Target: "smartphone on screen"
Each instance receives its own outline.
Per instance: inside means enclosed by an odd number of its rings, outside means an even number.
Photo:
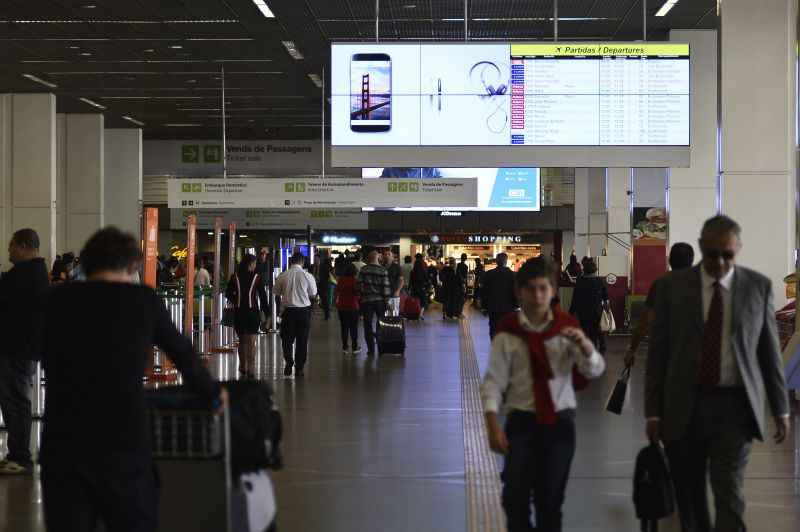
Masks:
[[[389,55],[381,53],[361,53],[352,55],[350,77],[351,86],[350,97],[350,127],[353,132],[385,132],[391,130],[392,98],[392,78],[391,59]]]

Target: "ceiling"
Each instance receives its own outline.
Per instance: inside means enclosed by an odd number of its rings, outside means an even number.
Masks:
[[[189,138],[214,139],[222,136],[222,72],[224,68],[227,136],[232,139],[312,139],[321,137],[322,92],[307,75],[320,74],[328,61],[330,41],[375,41],[375,0],[265,0],[276,18],[266,18],[251,0],[1,0],[0,5],[0,92],[55,92],[58,112],[73,113],[102,112],[79,98],[86,98],[104,107],[106,127],[139,127],[124,116],[143,123],[145,139]],[[387,41],[464,40],[464,0],[380,0],[379,38]],[[552,0],[469,0],[469,40],[553,40]],[[642,0],[559,0],[559,38],[563,40],[637,40],[642,38]],[[669,29],[716,28],[716,0],[680,0],[666,17],[654,17],[664,0],[648,0],[648,40],[664,40]],[[281,41],[293,41],[303,58],[293,59]],[[51,89],[22,76],[26,73],[58,86]]]

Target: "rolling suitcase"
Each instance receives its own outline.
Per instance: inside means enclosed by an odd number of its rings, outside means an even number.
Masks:
[[[377,346],[379,355],[390,354],[404,354],[406,345],[405,338],[405,325],[403,317],[385,316],[378,319],[377,332]]]

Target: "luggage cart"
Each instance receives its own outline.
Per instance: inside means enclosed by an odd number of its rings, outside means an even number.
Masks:
[[[207,409],[198,398],[180,386],[147,391],[148,419],[153,445],[153,453],[161,478],[159,532],[273,532],[276,528],[276,505],[273,485],[265,470],[232,478],[230,414],[228,408],[216,415]]]

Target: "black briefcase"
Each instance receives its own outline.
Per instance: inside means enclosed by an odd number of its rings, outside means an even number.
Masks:
[[[630,380],[631,366],[626,366],[621,373],[608,399],[606,406],[606,410],[612,413],[619,415],[622,413],[627,393],[629,378]]]

